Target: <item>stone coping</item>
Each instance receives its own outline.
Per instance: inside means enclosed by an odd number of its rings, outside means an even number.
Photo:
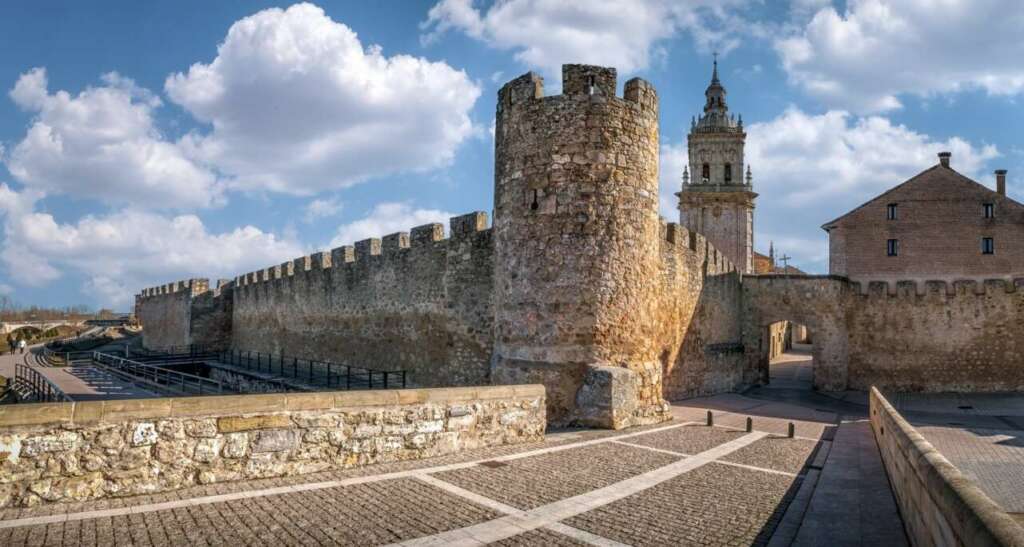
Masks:
[[[990,498],[972,481],[966,477],[909,423],[895,409],[875,386],[870,389],[871,421],[876,437],[889,436],[895,444],[936,508],[947,521],[960,545],[983,545],[1024,546],[1024,528],[1000,506]],[[913,543],[917,543],[928,538],[914,538],[911,533]],[[882,450],[883,458],[887,451]]]
[[[539,384],[516,385],[355,391],[337,391],[210,396],[177,397],[50,403],[0,405],[0,427],[30,426],[48,424],[62,424],[73,425],[102,422],[122,422],[128,420],[254,413],[410,405],[432,402],[474,401],[516,398],[544,397],[545,387]]]

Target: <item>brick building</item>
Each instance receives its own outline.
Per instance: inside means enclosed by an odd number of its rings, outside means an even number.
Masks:
[[[939,163],[844,215],[821,226],[829,235],[829,273],[846,276],[855,281],[941,280],[1024,277],[1024,206],[1006,196],[1006,170],[996,170],[997,187],[994,191],[952,169],[950,165],[950,152],[941,152]]]

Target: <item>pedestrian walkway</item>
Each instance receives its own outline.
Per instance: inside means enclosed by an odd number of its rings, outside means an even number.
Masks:
[[[729,394],[680,402],[672,407],[673,422],[619,431],[577,429],[550,433],[543,443],[471,451],[433,459],[389,464],[285,478],[235,482],[191,487],[164,494],[0,511],[0,545],[45,544],[221,545],[226,544],[466,545],[767,545],[788,518],[799,523],[804,511],[790,512],[810,475],[824,470],[812,468],[829,443],[822,442],[838,419],[834,413]],[[795,424],[795,438],[787,437],[789,422]],[[705,425],[709,409],[715,425]],[[752,431],[746,431],[747,417],[752,417]]]
[[[769,383],[767,387],[773,389],[812,389],[813,375],[813,358],[811,354],[812,346],[808,344],[795,344],[794,348],[780,355],[769,364]]]
[[[5,354],[0,357],[0,375],[13,379],[15,375],[15,365],[19,363],[28,365],[42,374],[75,401],[107,399],[148,398],[158,396],[132,384],[113,377],[103,371],[88,365],[75,365],[64,367],[46,366],[41,359],[42,345],[29,347],[24,354]]]
[[[885,393],[893,406],[945,457],[1007,512],[1024,522],[1024,395],[1004,393]],[[813,363],[803,351],[785,353],[772,363],[772,381],[769,385],[750,389],[744,394],[753,399],[786,402],[835,412],[845,419],[838,432],[864,445],[871,433],[868,424],[858,419],[866,418],[868,410],[867,396],[864,392],[824,393],[795,389],[792,380],[806,374],[800,370],[812,370]],[[870,496],[879,491],[880,485],[867,486],[873,475],[870,471],[857,477],[845,472],[823,483],[825,493],[830,482],[845,484],[857,497]],[[820,530],[830,532],[829,537],[841,538],[853,527],[843,520],[841,530],[830,530],[838,524],[828,515],[827,498],[819,504],[818,513],[824,515]],[[869,469],[876,468],[876,463],[863,461],[856,464]],[[849,460],[845,464],[831,469],[852,468],[855,462]],[[855,450],[862,457],[868,453],[863,450]],[[837,442],[832,449],[841,447]]]

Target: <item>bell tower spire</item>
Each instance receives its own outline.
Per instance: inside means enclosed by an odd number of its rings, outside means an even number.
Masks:
[[[729,114],[726,89],[720,78],[716,51],[713,61],[711,80],[705,92],[705,103],[702,114],[692,124],[688,135],[689,163],[684,175],[689,181],[679,193],[680,224],[693,231],[703,234],[716,248],[727,256],[740,271],[750,274],[753,270],[753,212],[756,195],[752,190],[750,169],[744,170],[744,148],[746,136],[742,122]]]

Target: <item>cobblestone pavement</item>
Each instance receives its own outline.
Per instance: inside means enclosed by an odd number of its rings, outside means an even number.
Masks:
[[[403,462],[293,477],[202,486],[156,495],[0,511],[0,545],[322,545],[360,545],[401,544],[418,545],[735,545],[767,542],[799,485],[816,437],[789,439],[772,435],[773,431],[785,432],[785,418],[758,417],[752,434],[727,424],[744,424],[746,416],[715,409],[715,427],[687,421],[686,416],[706,416],[706,409],[677,406],[674,422],[620,431],[574,430],[550,433],[544,443],[487,449],[415,462]],[[798,423],[798,432],[822,431],[821,424]],[[761,452],[778,456],[778,462],[763,460]],[[718,402],[726,407],[739,401]]]
[[[758,545],[766,543],[784,509],[783,498],[800,485],[794,478],[712,463],[658,485],[648,490],[569,519],[568,525],[625,543],[670,546],[681,545]]]
[[[967,477],[977,483],[988,496],[1010,513],[1024,513],[1024,429],[991,429],[982,427],[921,425],[915,424],[919,432],[930,442]]]
[[[975,482],[990,497],[1010,513],[1024,514],[1024,394],[888,393],[886,395],[897,409],[911,424],[967,477]]]

